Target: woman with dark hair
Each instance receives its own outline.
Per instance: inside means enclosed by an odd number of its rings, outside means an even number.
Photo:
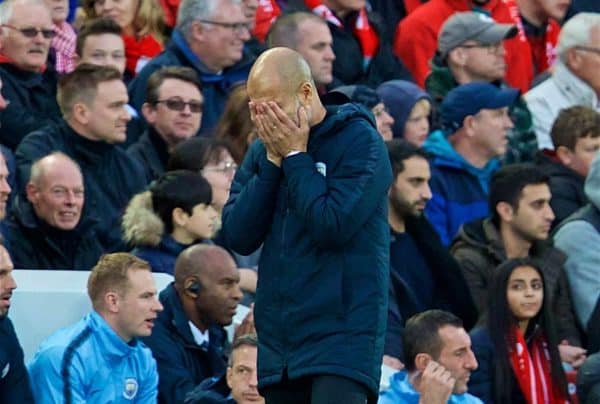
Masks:
[[[558,343],[551,315],[544,291],[545,284],[542,271],[533,260],[520,258],[507,260],[495,270],[490,289],[488,312],[484,317],[481,326],[473,330],[471,334],[473,349],[480,367],[472,374],[468,387],[470,393],[479,397],[486,403],[505,404],[561,404],[568,403],[567,385],[558,350]]]
[[[209,183],[198,173],[186,170],[166,172],[154,182],[148,190],[133,197],[128,206],[123,217],[124,240],[134,248],[133,254],[151,263],[153,272],[164,272],[173,274],[175,261],[180,252],[191,245],[200,242],[208,242],[218,230],[219,225],[218,214],[211,204],[212,192]]]
[[[210,184],[212,191],[212,204],[218,214],[219,224],[222,210],[229,197],[230,187],[237,168],[237,165],[233,159],[228,143],[218,139],[203,137],[193,137],[176,146],[171,154],[167,167],[168,170],[185,169],[201,173]],[[247,256],[240,255],[231,250],[217,233],[214,238],[215,244],[227,249],[234,258],[238,267],[240,275],[240,286],[246,295],[242,304],[248,304],[253,301],[253,296],[256,290],[258,261],[260,257],[260,249]]]

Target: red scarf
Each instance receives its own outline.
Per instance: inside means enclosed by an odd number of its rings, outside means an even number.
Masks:
[[[133,36],[122,35],[125,44],[126,64],[126,69],[133,77],[140,70],[146,62],[160,53],[163,47],[153,36],[148,34],[139,39],[139,40]],[[138,64],[140,62],[144,62],[142,63]]]
[[[536,75],[543,72],[554,65],[556,58],[556,47],[560,30],[560,25],[555,21],[549,18],[546,28],[545,34],[543,39],[534,39],[528,40],[523,25],[519,10],[515,0],[503,0],[509,10],[510,15],[518,29],[518,37],[521,42],[527,42],[530,46],[533,66],[535,70],[532,74]]]
[[[377,34],[368,21],[366,9],[362,8],[359,12],[354,24],[353,30],[353,34],[357,37],[361,47],[363,56],[363,67],[366,69],[379,48],[379,39]],[[326,6],[321,3],[320,0],[305,0],[305,4],[316,14],[338,27],[343,28],[343,24],[335,14]]]
[[[521,390],[528,404],[568,404],[569,402],[562,392],[553,384],[551,373],[550,358],[546,340],[542,333],[536,333],[533,337],[530,350],[528,347],[524,337],[521,331],[517,326],[513,326],[509,341],[512,341],[512,346],[509,347],[511,365]]]

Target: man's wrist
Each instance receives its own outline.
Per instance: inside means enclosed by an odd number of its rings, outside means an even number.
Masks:
[[[291,150],[283,157],[286,158],[293,156],[297,154],[302,153],[302,151],[300,150]]]

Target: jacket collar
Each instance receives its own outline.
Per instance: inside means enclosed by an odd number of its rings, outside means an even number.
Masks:
[[[598,97],[592,88],[572,73],[565,64],[558,60],[555,65],[554,72],[552,76],[552,79],[559,88],[567,97],[572,104],[580,104],[590,106],[594,108],[598,108]]]
[[[63,129],[66,133],[68,143],[72,144],[76,160],[81,163],[86,163],[92,165],[99,163],[118,146],[101,141],[96,141],[88,139],[71,128],[65,120],[63,125]]]
[[[94,333],[94,337],[98,342],[100,346],[100,351],[104,353],[108,358],[117,361],[121,360],[121,358],[134,354],[140,347],[140,342],[135,338],[128,343],[125,342],[112,328],[100,314],[93,310],[88,316],[88,320]]]

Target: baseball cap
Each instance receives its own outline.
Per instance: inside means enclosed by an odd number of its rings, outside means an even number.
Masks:
[[[360,104],[364,106],[368,109],[370,109],[382,102],[380,97],[375,90],[365,85],[343,85],[332,90],[323,97],[322,100],[325,104],[338,104],[350,101],[351,102]]]
[[[487,82],[473,82],[468,84],[460,85],[449,92],[443,101],[440,108],[440,114],[443,127],[452,133],[462,127],[464,119],[468,116],[477,114],[481,109],[497,109],[511,106],[517,99],[519,95],[519,90],[514,88],[502,88]]]
[[[483,44],[492,44],[497,43],[505,39],[514,37],[518,32],[516,25],[506,24],[498,24],[490,17],[484,14],[477,12],[458,12],[449,17],[443,24],[438,36],[438,50],[442,58],[445,58],[449,52],[468,40],[474,40]]]

